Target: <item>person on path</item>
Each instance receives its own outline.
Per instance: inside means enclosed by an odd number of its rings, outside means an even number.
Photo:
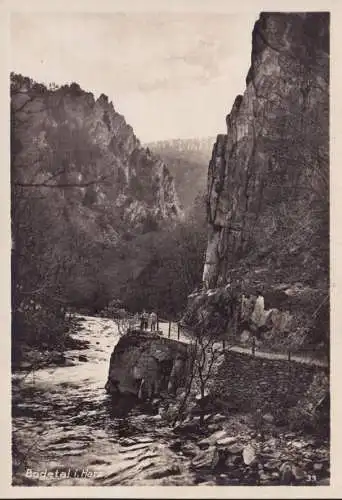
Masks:
[[[141,330],[146,330],[148,327],[148,314],[144,309],[141,315]]]
[[[157,314],[155,312],[151,312],[150,317],[149,316],[150,321],[151,331],[155,331],[156,329],[157,318]]]

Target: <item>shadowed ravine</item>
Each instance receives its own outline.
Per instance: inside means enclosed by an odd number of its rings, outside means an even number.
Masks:
[[[28,375],[22,382],[18,383],[23,374],[15,375],[13,386],[13,428],[22,464],[16,464],[12,484],[53,485],[147,485],[166,484],[175,485],[194,484],[194,479],[188,469],[189,459],[170,450],[169,446],[175,437],[158,415],[142,413],[142,409],[127,399],[113,406],[104,389],[108,370],[110,353],[119,339],[113,322],[109,319],[86,317],[83,323],[84,327],[78,336],[91,342],[87,351],[69,351],[65,354],[75,365],[41,369]],[[37,480],[29,477],[28,469],[41,473],[59,470],[53,477]],[[78,357],[81,352],[86,355],[88,362],[79,362]]]

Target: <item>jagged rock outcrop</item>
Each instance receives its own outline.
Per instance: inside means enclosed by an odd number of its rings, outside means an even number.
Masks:
[[[60,301],[95,312],[102,308],[115,297],[124,299],[123,295],[134,283],[138,276],[152,262],[151,247],[159,231],[166,227],[171,230],[183,217],[172,177],[163,161],[141,146],[132,129],[103,94],[97,100],[91,93],[83,91],[76,83],[59,87],[46,87],[20,75],[11,74],[11,183],[12,205],[13,278],[16,283],[16,304],[28,298],[32,290],[42,290],[41,304],[45,300],[47,289],[52,297],[58,296]]]
[[[302,325],[316,316],[317,307],[325,316],[320,325],[320,340],[327,339],[328,322],[329,242],[329,13],[262,13],[253,30],[251,66],[247,76],[245,93],[237,97],[227,120],[227,134],[218,136],[213,151],[208,173],[207,211],[209,227],[208,243],[203,276],[204,287],[212,289],[235,283],[239,289],[254,295],[297,289],[308,291],[308,311],[301,303]]]
[[[81,213],[81,218],[88,219],[84,226],[94,231],[103,226],[110,240],[131,229],[135,232],[147,232],[166,221],[178,219],[182,214],[172,178],[164,162],[151,154],[149,150],[142,147],[131,126],[127,124],[124,117],[115,110],[112,102],[103,94],[97,99],[89,92],[85,92],[75,83],[58,88],[46,87],[20,75],[11,74],[12,147],[12,174],[14,183],[21,186],[31,184],[42,190],[48,185],[61,185],[59,194],[72,221],[81,224],[75,217],[75,204]]]
[[[288,14],[284,13],[263,13],[255,25],[253,33],[252,62],[247,78],[247,86],[243,96],[238,96],[227,119],[227,135],[218,135],[208,173],[208,203],[209,239],[204,278],[209,287],[216,286],[220,279],[226,280],[228,269],[234,266],[241,256],[261,251],[272,253],[276,261],[275,238],[281,239],[279,244],[307,268],[311,262],[308,254],[317,241],[307,241],[316,236],[324,222],[318,210],[326,207],[328,199],[329,69],[329,15],[325,13]],[[326,267],[326,253],[315,263]],[[280,235],[282,230],[287,232],[282,240]],[[280,256],[284,262],[290,255]],[[303,247],[307,247],[309,252],[303,253]],[[301,229],[300,234],[294,234]]]
[[[161,391],[167,391],[172,394],[180,387],[185,385],[188,372],[188,348],[186,344],[139,331],[134,331],[120,338],[111,355],[108,379],[105,389],[111,394],[133,394],[142,399],[150,398],[154,395],[159,395]]]

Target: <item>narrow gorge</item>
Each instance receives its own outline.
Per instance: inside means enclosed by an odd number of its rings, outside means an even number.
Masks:
[[[253,30],[251,64],[246,80],[246,89],[242,95],[237,96],[230,112],[226,118],[227,134],[217,136],[208,170],[207,201],[208,241],[203,276],[204,291],[192,294],[185,319],[188,324],[204,322],[208,327],[225,329],[227,317],[233,309],[238,316],[229,327],[237,335],[257,332],[260,343],[298,350],[303,346],[327,352],[329,345],[329,15],[325,13],[262,13]],[[258,296],[262,312],[260,318],[253,321],[252,312]]]
[[[12,483],[16,486],[245,486],[330,485],[329,113],[330,16],[327,12],[262,13],[255,23],[251,38],[251,62],[241,93],[232,101],[230,75],[219,74],[231,52],[239,51],[240,38],[228,51],[220,37],[234,29],[233,18],[208,16],[208,28],[202,17],[165,14],[167,22],[159,15],[119,16],[105,33],[117,30],[124,57],[112,84],[138,125],[145,109],[139,91],[145,100],[164,96],[163,128],[151,124],[153,113],[144,116],[147,140],[142,141],[107,95],[83,90],[78,83],[44,84],[16,72],[11,74],[12,374]],[[178,110],[171,109],[171,94],[188,96],[187,81],[200,88],[213,79],[212,93],[223,77],[227,83],[226,95],[219,98],[225,129],[213,139],[213,130],[203,125],[203,136],[187,139],[179,117],[179,138],[170,139],[175,112],[184,111],[190,103],[180,100]],[[164,31],[165,46],[152,43],[147,63],[139,46],[158,29],[166,30],[176,25],[174,39],[190,44],[184,56],[179,46],[174,54]],[[100,59],[110,58],[113,74],[121,52],[111,59],[107,41]],[[214,110],[214,95],[204,110],[208,117]],[[158,80],[158,56],[167,77]],[[184,32],[184,18],[189,27],[198,21],[197,31]],[[132,76],[139,80],[134,92],[127,82]],[[184,81],[166,72],[177,67]],[[225,118],[229,101],[234,104]]]

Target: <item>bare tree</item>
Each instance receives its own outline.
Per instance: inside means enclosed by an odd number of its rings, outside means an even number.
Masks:
[[[200,392],[200,404],[201,408],[200,419],[200,423],[202,426],[204,419],[204,413],[205,397],[207,392],[208,386],[213,374],[213,368],[220,354],[219,349],[215,345],[216,341],[215,337],[207,336],[203,328],[197,336],[196,351],[196,356],[194,366],[195,372],[197,373],[198,377]]]
[[[65,307],[69,289],[75,278],[75,274],[83,265],[83,254],[91,255],[89,238],[82,238],[81,231],[75,234],[73,225],[64,223],[69,220],[65,199],[74,204],[75,193],[79,199],[84,190],[95,184],[103,183],[111,175],[107,170],[104,175],[100,169],[102,158],[98,147],[89,140],[86,131],[79,127],[73,129],[67,125],[55,127],[44,125],[48,113],[58,113],[59,107],[56,96],[53,107],[47,102],[45,107],[34,105],[36,97],[48,99],[48,89],[26,78],[12,75],[11,84],[11,211],[12,233],[12,332],[16,340],[31,340],[37,345],[55,343],[62,338],[67,326],[65,320]],[[33,140],[27,142],[27,135]],[[12,342],[14,349],[18,342]]]
[[[126,334],[129,330],[131,325],[131,321],[129,317],[128,318],[128,313],[124,309],[120,309],[117,314],[114,315],[114,321],[117,327],[118,332],[120,336],[122,336]]]
[[[123,308],[118,309],[115,305],[115,301],[109,304],[108,309],[109,314],[112,318],[117,328],[119,336],[123,336],[136,327],[139,320],[138,315],[130,315],[128,311]]]
[[[182,418],[192,391],[194,382],[199,387],[200,399],[199,398],[200,412],[200,425],[204,424],[205,404],[205,398],[208,392],[209,384],[212,379],[215,365],[221,353],[218,347],[216,337],[210,334],[206,329],[203,321],[200,327],[196,330],[195,337],[188,349],[188,357],[189,377],[182,400],[180,404],[178,414],[175,419],[174,424]]]

